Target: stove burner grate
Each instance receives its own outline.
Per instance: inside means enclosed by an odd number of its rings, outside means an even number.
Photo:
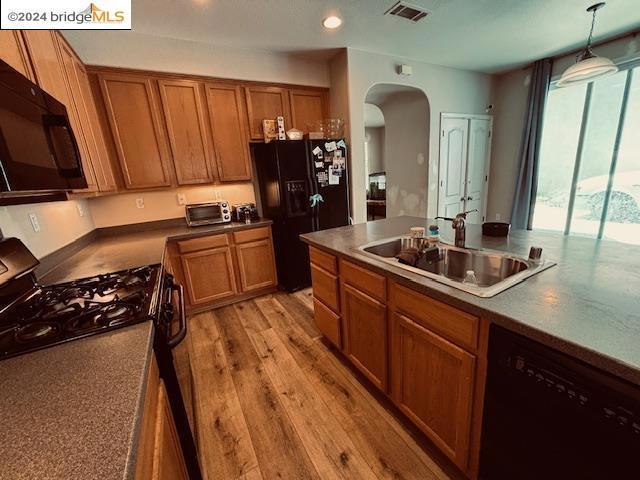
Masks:
[[[15,337],[17,341],[24,343],[32,342],[57,335],[60,330],[59,326],[55,323],[49,322],[33,322],[17,328],[15,331]]]
[[[50,286],[39,287],[33,283],[32,290],[24,291],[22,299],[1,313],[0,320],[0,359],[35,350],[70,340],[132,324],[149,319],[155,311],[154,295],[158,294],[161,266],[153,265],[114,273],[102,274],[87,278]]]

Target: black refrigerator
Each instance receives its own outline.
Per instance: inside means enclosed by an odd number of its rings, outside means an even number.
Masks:
[[[279,283],[290,292],[311,286],[308,248],[299,238],[299,234],[349,225],[348,175],[345,140],[325,140],[275,141],[251,145],[256,168],[263,217],[273,220],[273,235]]]

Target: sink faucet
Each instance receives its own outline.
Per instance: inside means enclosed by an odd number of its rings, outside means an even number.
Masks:
[[[441,216],[437,216],[436,219],[441,219],[453,222],[452,223],[452,226],[455,231],[455,246],[461,248],[465,248],[466,230],[466,224],[465,222],[467,214],[478,211],[477,209],[473,209],[468,211],[459,213],[453,218],[445,217]]]

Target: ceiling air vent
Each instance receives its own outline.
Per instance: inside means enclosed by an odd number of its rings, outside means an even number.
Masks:
[[[417,22],[425,18],[429,14],[425,9],[406,3],[402,1],[399,1],[390,8],[385,12],[385,15],[391,15],[401,17],[412,21]]]

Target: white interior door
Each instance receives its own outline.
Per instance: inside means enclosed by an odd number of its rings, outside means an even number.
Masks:
[[[465,180],[469,127],[468,119],[447,117],[443,116],[441,120],[439,183],[439,193],[438,216],[453,217],[463,211],[465,198]]]
[[[467,222],[481,224],[484,220],[486,205],[486,190],[488,175],[491,128],[491,121],[488,119],[470,118],[468,158],[466,169],[466,184],[465,193],[466,199],[464,208],[466,211],[476,209],[479,211],[472,213],[467,216]]]

